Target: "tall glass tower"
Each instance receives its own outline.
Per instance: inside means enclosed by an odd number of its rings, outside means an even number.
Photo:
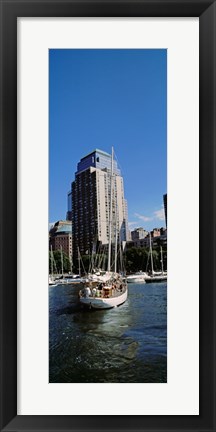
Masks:
[[[107,245],[109,240],[110,197],[111,171],[111,155],[103,151],[97,149],[92,152],[81,159],[77,166],[77,171],[75,174],[75,179],[71,185],[71,190],[68,194],[68,218],[72,220],[73,246],[73,256],[78,257],[78,249],[81,255],[90,254],[95,247],[99,245]],[[127,211],[127,203],[124,197],[124,193],[123,178],[115,160],[113,161],[112,192],[112,223],[113,227],[112,234],[112,241],[114,244],[116,237],[120,243],[129,240],[128,220]]]

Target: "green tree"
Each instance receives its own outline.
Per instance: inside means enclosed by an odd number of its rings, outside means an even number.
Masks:
[[[62,264],[61,251],[59,250],[55,251],[53,251],[53,259],[54,257],[53,270],[55,274],[56,270],[59,275],[62,271]],[[63,262],[63,272],[65,273],[69,273],[71,270],[71,265],[69,257],[64,253],[66,252],[62,252]],[[51,266],[52,268],[51,261],[51,252],[49,252],[49,270],[51,274]]]
[[[136,272],[141,270],[144,271],[151,271],[151,263],[150,252],[148,248],[139,248],[133,247],[126,250],[124,255],[125,265],[127,273],[131,273]],[[153,263],[153,267],[155,271],[160,271],[162,267],[161,264],[161,257],[160,246],[158,246],[152,250]],[[163,263],[164,271],[167,267],[167,252],[165,248],[163,248]]]

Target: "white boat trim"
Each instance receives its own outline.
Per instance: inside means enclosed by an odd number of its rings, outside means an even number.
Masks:
[[[89,308],[98,309],[107,309],[119,306],[125,302],[127,298],[128,291],[126,285],[123,289],[123,292],[118,291],[120,292],[115,291],[115,294],[110,296],[111,297],[97,297],[92,295],[92,294],[88,296],[80,296],[80,301],[81,303]]]

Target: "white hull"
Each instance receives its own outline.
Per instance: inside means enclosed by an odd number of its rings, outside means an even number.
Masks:
[[[91,296],[87,297],[80,297],[80,303],[84,305],[90,307],[88,308],[101,309],[106,309],[113,308],[119,306],[124,303],[127,299],[127,288],[125,288],[125,291],[116,295],[112,296],[108,298],[96,297]]]
[[[52,285],[53,287],[57,286],[57,284],[55,280],[51,277],[49,277],[49,284],[50,288]]]
[[[148,274],[144,272],[137,272],[137,273],[130,275],[127,277],[127,282],[130,283],[145,283],[146,279],[150,276],[146,275]]]
[[[145,283],[145,278],[143,277],[137,277],[139,276],[135,277],[127,278],[127,283]]]

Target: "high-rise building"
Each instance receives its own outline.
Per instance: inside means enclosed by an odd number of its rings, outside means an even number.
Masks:
[[[167,194],[165,194],[163,195],[164,209],[165,214],[166,228],[167,226]]]
[[[75,174],[75,179],[71,185],[71,190],[68,194],[68,218],[72,220],[73,242],[73,254],[76,258],[79,249],[81,255],[86,254],[90,254],[95,247],[101,245],[107,245],[109,241],[110,196],[111,174],[111,155],[97,149],[92,152],[81,159],[77,166],[77,171]],[[127,209],[127,204],[124,195],[123,179],[119,168],[116,161],[113,161],[112,194],[112,220],[114,229],[112,231],[112,241],[114,244],[117,232],[118,242],[127,241],[129,237]]]

